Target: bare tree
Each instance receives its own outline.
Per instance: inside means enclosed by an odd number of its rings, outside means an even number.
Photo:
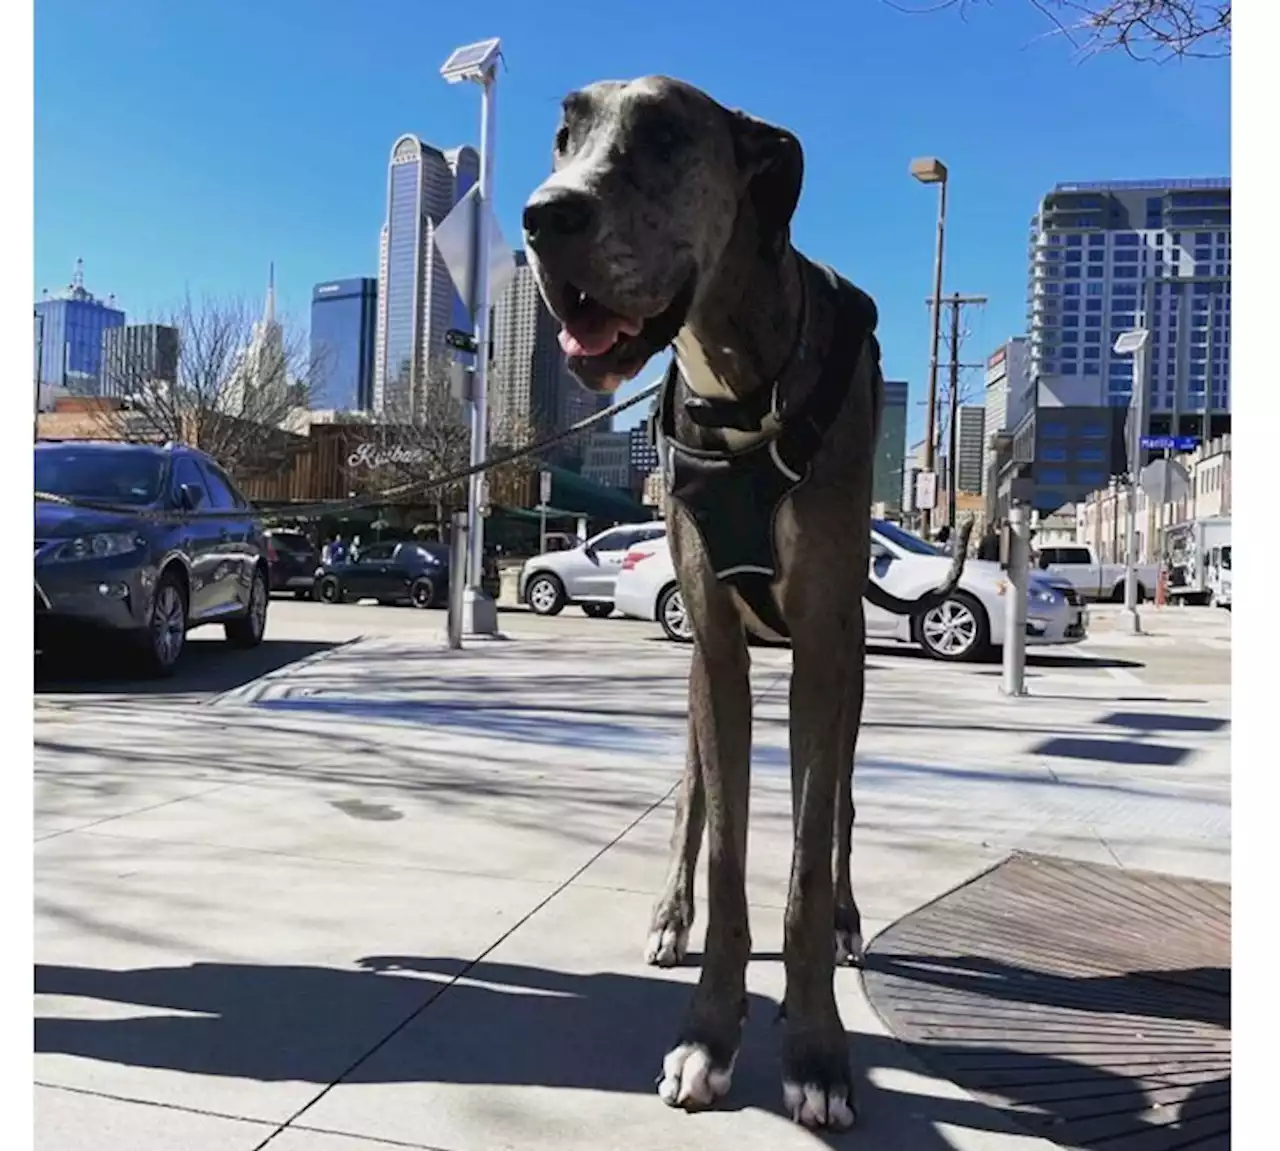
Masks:
[[[163,323],[177,331],[176,347],[168,349],[158,341],[145,346],[113,345],[103,362],[103,402],[92,409],[101,433],[116,439],[184,442],[207,452],[240,481],[282,470],[308,441],[287,429],[297,410],[308,408],[310,370],[301,333],[289,331],[269,313],[257,321],[251,308],[240,301],[194,300],[189,296]]]
[[[1230,56],[1231,0],[1027,0],[1051,23],[1050,34],[1064,36],[1082,56],[1118,50],[1137,60],[1160,62],[1174,58],[1213,58]],[[979,3],[991,3],[991,0],[925,0],[917,5],[910,0],[885,0],[892,8],[911,13],[925,13],[953,9],[964,15]]]

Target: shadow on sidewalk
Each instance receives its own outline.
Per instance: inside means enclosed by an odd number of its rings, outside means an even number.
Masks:
[[[656,1073],[689,998],[688,985],[660,977],[617,973],[576,974],[520,965],[423,957],[371,957],[351,969],[216,963],[119,971],[48,965],[35,967],[36,992],[190,1014],[108,1019],[37,1017],[34,1050],[130,1066],[275,1082],[291,1080],[317,1084],[453,1083],[551,1087],[652,1095]],[[953,1147],[940,1125],[1011,1135],[1018,1131],[1008,1111],[976,1098],[941,1098],[921,1092],[921,1067],[906,1046],[881,1034],[850,1035],[862,1133],[894,1151],[946,1151]],[[777,1004],[767,997],[751,995],[747,1030],[732,1089],[722,1108],[779,1111]],[[1056,1070],[1059,1078],[1088,1077],[1098,1094],[1109,1094],[1126,1114],[1147,1107],[1140,1083],[1048,1052],[1038,1055],[1037,1066]],[[1188,1120],[1192,1103],[1211,1116],[1219,1114],[1229,1081],[1203,1084],[1182,1106]],[[1019,1053],[1011,1048],[941,1045],[967,1060],[999,1061]],[[1042,1127],[1066,1121],[1050,1100],[1037,1103]],[[930,1044],[930,1063],[939,1056],[939,1045]]]

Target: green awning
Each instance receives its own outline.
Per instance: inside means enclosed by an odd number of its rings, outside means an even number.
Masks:
[[[564,468],[551,466],[546,469],[552,474],[551,499],[547,514],[549,519],[585,517],[620,522],[643,522],[653,518],[653,509],[641,504],[621,490],[604,486]],[[539,511],[534,509],[508,509],[506,513],[520,518],[539,519]]]

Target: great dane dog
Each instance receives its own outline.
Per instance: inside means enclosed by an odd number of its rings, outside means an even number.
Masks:
[[[723,106],[689,84],[659,76],[600,83],[568,95],[554,140],[553,174],[531,196],[522,214],[526,245],[544,300],[564,327],[559,337],[570,369],[587,388],[610,393],[669,345],[676,353],[657,411],[657,432],[668,485],[668,538],[694,637],[689,685],[687,762],[679,793],[669,878],[651,923],[646,959],[663,967],[683,960],[693,919],[693,875],[705,824],[708,842],[708,925],[700,980],[659,1080],[658,1093],[667,1104],[690,1109],[708,1105],[728,1090],[744,1022],[750,940],[745,885],[752,711],[747,634],[791,641],[790,744],[794,843],[784,927],[784,1102],[793,1118],[809,1127],[843,1130],[855,1121],[847,1042],[834,995],[834,966],[861,957],[860,918],[851,887],[852,771],[864,691],[864,594],[893,611],[912,614],[941,601],[959,579],[969,528],[961,530],[947,581],[920,601],[899,601],[868,581],[872,471],[883,385],[871,298],[792,248],[788,232],[802,183],[802,148],[792,133]]]

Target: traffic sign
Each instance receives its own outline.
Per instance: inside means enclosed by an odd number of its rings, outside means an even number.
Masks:
[[[551,500],[552,486],[552,472],[543,469],[540,474],[540,505],[544,507],[548,506]]]
[[[1200,444],[1200,438],[1195,436],[1151,435],[1141,437],[1140,445],[1143,450],[1155,450],[1185,452],[1194,451]]]
[[[488,205],[481,204],[478,184],[474,184],[433,231],[433,241],[444,262],[460,298],[472,315],[478,303],[474,299],[474,269],[477,214],[482,216],[489,233],[489,296],[492,304],[515,276],[516,266],[514,255],[502,237],[497,221]]]
[[[1143,468],[1139,477],[1140,486],[1150,500],[1156,503],[1177,502],[1187,497],[1190,492],[1190,478],[1185,468],[1175,460],[1161,458],[1153,461]]]
[[[920,510],[932,510],[936,507],[937,497],[937,474],[930,471],[922,471],[916,475],[915,502],[916,508]]]
[[[457,350],[473,354],[477,351],[477,343],[473,335],[458,329],[448,329],[445,333],[444,340],[447,345]]]

